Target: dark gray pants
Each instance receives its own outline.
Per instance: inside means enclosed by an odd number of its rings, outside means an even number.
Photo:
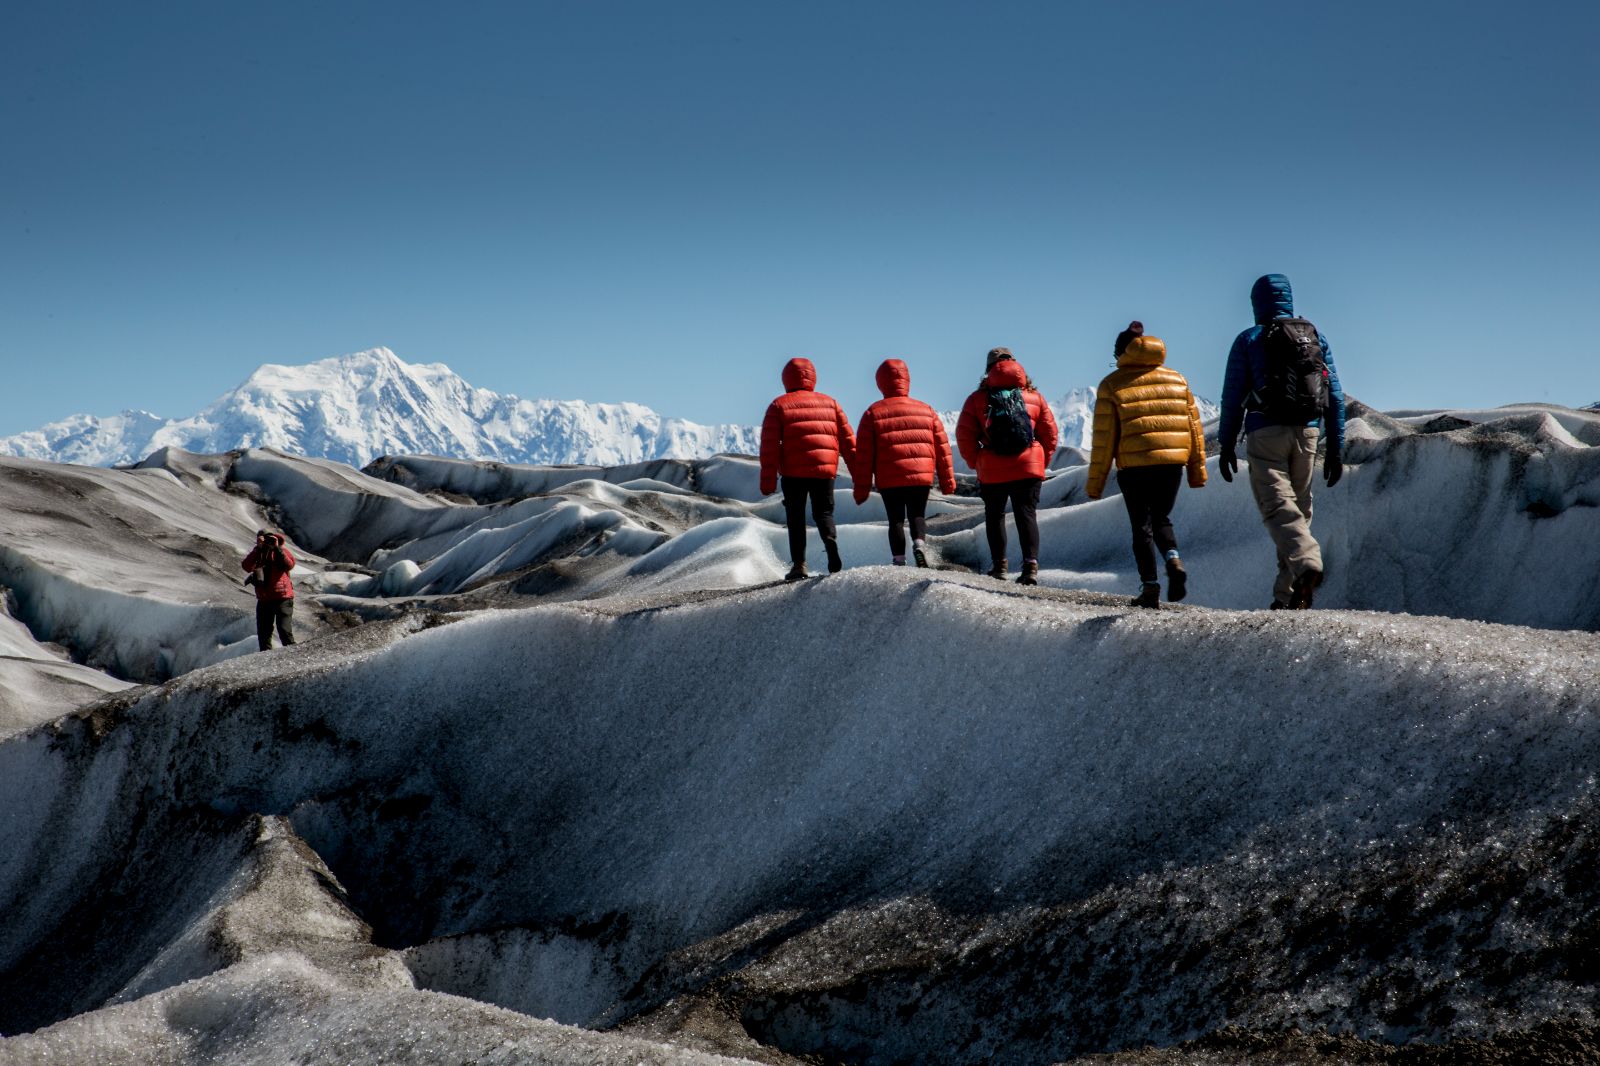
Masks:
[[[922,542],[926,536],[926,508],[931,490],[931,486],[912,486],[883,489],[879,491],[885,506],[888,525],[888,535],[892,557],[903,557],[906,552],[905,524],[909,517],[912,542]]]
[[[272,647],[272,634],[275,625],[281,643],[285,646],[296,644],[293,632],[293,616],[294,600],[289,598],[280,600],[257,600],[256,617],[259,649],[263,651],[268,650]]]
[[[979,493],[985,507],[986,534],[992,562],[997,565],[1006,559],[1007,537],[1004,514],[1007,503],[1011,505],[1024,562],[1037,559],[1040,543],[1040,537],[1036,514],[1042,479],[1024,479],[1017,481],[979,485]]]
[[[1175,504],[1185,469],[1184,464],[1160,464],[1151,466],[1119,468],[1117,475],[1118,484],[1128,513],[1132,530],[1132,547],[1141,580],[1147,584],[1158,582],[1158,552],[1162,556],[1178,547],[1170,516]]]
[[[799,565],[806,562],[806,505],[809,500],[812,515],[830,563],[837,554],[837,535],[834,511],[834,479],[806,478],[782,476],[781,486],[792,563]]]

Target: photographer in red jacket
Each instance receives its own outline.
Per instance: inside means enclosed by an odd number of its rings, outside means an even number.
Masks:
[[[785,579],[792,581],[807,578],[805,509],[808,499],[827,558],[830,574],[842,569],[835,528],[833,486],[841,456],[848,466],[854,459],[854,436],[844,411],[832,397],[815,391],[817,376],[811,360],[796,357],[786,364],[781,375],[786,392],[771,403],[764,418],[760,446],[760,492],[771,496],[781,482],[792,565]]]
[[[285,646],[294,645],[293,622],[294,588],[288,572],[297,564],[282,535],[262,530],[257,533],[255,546],[242,562],[243,569],[250,572],[244,583],[254,586],[257,599],[256,617],[259,649],[265,651],[272,647],[272,633],[275,624],[281,643]]]

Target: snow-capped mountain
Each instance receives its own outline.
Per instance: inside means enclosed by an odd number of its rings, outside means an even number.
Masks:
[[[361,466],[383,454],[419,454],[537,464],[620,464],[664,457],[697,458],[724,451],[754,452],[759,444],[758,429],[736,425],[707,426],[663,416],[640,404],[521,399],[472,386],[442,364],[409,364],[381,347],[300,366],[262,365],[241,385],[190,418],[168,419],[133,410],[108,418],[81,415],[0,440],[0,454],[100,466],[131,463],[167,446],[213,454],[243,447],[264,447]]]
[[[166,446],[201,453],[218,453],[246,447],[269,447],[308,457],[331,459],[359,467],[382,455],[408,454],[541,465],[577,464],[618,465],[660,458],[701,458],[722,452],[757,453],[760,427],[734,424],[705,425],[663,416],[640,404],[525,399],[472,386],[443,364],[408,364],[384,347],[296,366],[264,364],[241,385],[190,418],[168,419],[140,410],[107,417],[79,415],[0,440],[0,454],[92,466],[129,465]],[[1061,447],[1090,449],[1096,389],[1075,388],[1051,405],[1061,430]],[[1216,405],[1200,400],[1203,417],[1215,417]],[[942,415],[952,434],[958,412],[949,410]]]

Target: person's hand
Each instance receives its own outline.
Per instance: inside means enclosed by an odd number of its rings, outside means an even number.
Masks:
[[[1330,453],[1325,457],[1324,468],[1324,476],[1326,485],[1330,488],[1336,485],[1342,477],[1343,471],[1342,459],[1338,453]]]
[[[1225,447],[1222,451],[1219,458],[1219,472],[1224,480],[1231,483],[1238,470],[1238,461],[1236,452],[1233,447]]]
[[[865,504],[870,495],[870,491],[866,488],[860,485],[856,485],[853,490],[853,494],[854,502],[859,506]]]

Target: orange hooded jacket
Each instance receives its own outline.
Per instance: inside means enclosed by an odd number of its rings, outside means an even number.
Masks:
[[[938,485],[944,494],[954,494],[956,487],[950,445],[942,422],[932,407],[909,396],[910,373],[907,365],[899,359],[884,360],[876,372],[876,381],[884,399],[871,404],[858,423],[855,463],[851,465],[856,503],[864,503],[875,483],[878,489]]]
[[[855,443],[851,428],[841,407],[832,397],[815,391],[816,371],[810,360],[796,357],[786,364],[781,375],[786,392],[770,404],[763,421],[760,451],[760,491],[764,496],[777,492],[779,476],[830,479],[836,477],[838,462],[842,456],[847,464],[853,461]]]
[[[964,460],[976,473],[980,484],[995,484],[1028,479],[1043,479],[1057,446],[1058,429],[1049,405],[1037,391],[1029,386],[1029,378],[1023,366],[1012,357],[997,361],[989,370],[983,386],[973,392],[965,402],[957,423],[957,446]],[[985,440],[989,389],[1021,388],[1027,409],[1033,421],[1035,439],[1028,449],[1015,456],[1001,456],[986,449]]]

